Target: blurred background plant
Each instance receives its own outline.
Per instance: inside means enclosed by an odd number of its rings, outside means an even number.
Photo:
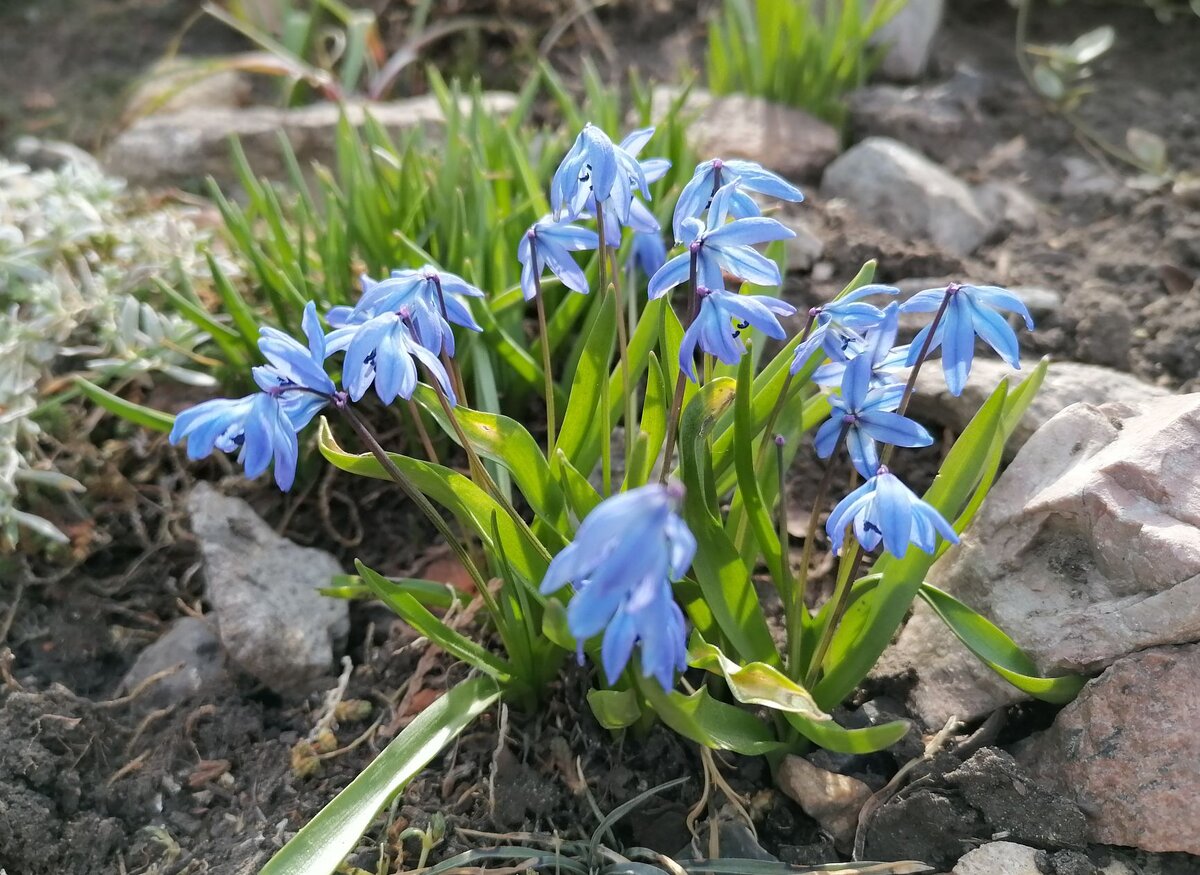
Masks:
[[[201,276],[206,263],[198,253],[208,235],[194,221],[195,208],[174,207],[146,210],[124,194],[122,182],[106,176],[93,161],[82,155],[53,170],[33,170],[25,165],[0,160],[0,367],[0,548],[16,545],[22,527],[59,543],[68,539],[51,521],[21,507],[21,489],[82,490],[77,480],[55,470],[52,459],[39,442],[45,420],[72,395],[57,390],[66,384],[51,372],[77,363],[101,383],[128,382],[144,374],[159,373],[192,385],[211,385],[214,381],[204,370],[211,362],[196,352],[208,337],[188,320],[150,304],[143,296],[152,278],[164,276]]]
[[[1030,42],[1028,36],[1033,0],[1017,0],[1016,50],[1019,66],[1031,88],[1039,95],[1074,128],[1081,143],[1095,154],[1100,153],[1130,166],[1153,178],[1166,179],[1172,175],[1166,143],[1159,135],[1138,127],[1128,127],[1123,144],[1113,142],[1082,117],[1078,111],[1086,99],[1099,89],[1094,84],[1095,65],[1116,45],[1117,33],[1114,27],[1106,24],[1088,31],[1068,43],[1035,44]],[[1146,0],[1146,4],[1162,22],[1168,23],[1178,14],[1185,12],[1184,4]],[[1189,0],[1190,9],[1200,16],[1200,0]]]
[[[785,2],[778,0],[723,0],[721,10],[708,23],[707,77],[710,89],[717,94],[740,92],[800,107],[839,126],[846,112],[841,96],[862,85],[881,59],[885,47],[872,45],[871,38],[903,7],[905,0],[879,0],[873,3],[851,0],[839,3]]]

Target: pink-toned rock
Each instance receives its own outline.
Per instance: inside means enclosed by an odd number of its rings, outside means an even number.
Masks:
[[[1076,801],[1087,817],[1094,842],[1131,846],[1154,852],[1183,852],[1200,855],[1200,682],[1200,644],[1152,649],[1116,662],[1059,714],[1050,730],[1035,739],[1021,758],[1043,778]]]
[[[830,835],[839,846],[848,846],[853,842],[860,810],[873,793],[866,784],[855,778],[825,770],[798,756],[787,755],[777,771],[777,782],[781,791],[792,799]]]
[[[1027,442],[993,490],[961,544],[931,569],[930,582],[948,591],[995,622],[1032,656],[1043,672],[1095,671],[1132,652],[1155,646],[1200,641],[1200,484],[1200,394],[1146,399],[1142,404],[1074,404],[1049,421]],[[1026,697],[994,676],[958,642],[929,609],[920,605],[877,671],[881,676],[916,673],[910,704],[928,726],[941,726],[950,715],[969,720]]]

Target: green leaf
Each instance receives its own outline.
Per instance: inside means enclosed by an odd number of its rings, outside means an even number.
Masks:
[[[479,411],[458,404],[452,411],[467,438],[479,455],[501,465],[510,472],[519,489],[535,513],[557,530],[564,525],[566,508],[563,495],[538,444],[524,427],[507,416]],[[434,390],[426,385],[418,385],[413,398],[432,415],[447,434],[457,442],[458,436]]]
[[[779,592],[786,597],[788,584],[783,554],[778,534],[765,504],[759,485],[760,471],[756,470],[755,461],[757,433],[753,427],[752,416],[752,363],[750,355],[745,355],[738,370],[734,430],[735,468],[742,505],[757,543]]]
[[[445,624],[426,609],[418,600],[408,593],[391,585],[388,580],[356,560],[355,565],[364,582],[382,601],[415,630],[451,655],[492,676],[499,682],[504,683],[512,679],[512,669],[506,662]]]
[[[966,647],[990,668],[1018,689],[1034,697],[1052,703],[1061,704],[1072,701],[1086,682],[1086,678],[1075,674],[1050,678],[1043,677],[1032,659],[995,624],[949,594],[924,582],[920,589],[920,596]]]
[[[784,745],[775,738],[769,728],[746,709],[715,700],[704,687],[689,695],[676,691],[665,692],[652,678],[639,685],[642,695],[666,725],[683,736],[712,749],[729,750],[749,756],[761,755],[780,749]]]
[[[867,674],[891,640],[911,606],[934,558],[912,547],[901,560],[886,554],[877,561],[874,570],[884,575],[878,586],[855,602],[846,612],[832,640],[822,678],[813,691],[817,702],[827,710],[842,701]],[[1007,395],[1007,382],[1002,382],[956,441],[924,499],[952,521],[966,505],[984,473],[994,440],[1003,440],[1001,429],[1002,415]]]
[[[456,604],[467,604],[471,598],[448,583],[425,579],[409,578],[381,578],[377,586],[385,586],[396,592],[407,594],[426,607],[445,610]],[[366,584],[362,577],[355,575],[335,575],[330,586],[321,590],[322,594],[332,597],[349,599],[376,598],[376,590]]]
[[[780,661],[764,617],[759,599],[748,571],[715,514],[705,485],[706,471],[710,474],[707,446],[709,432],[719,416],[734,402],[734,382],[726,378],[718,378],[703,386],[684,410],[679,427],[679,450],[684,484],[687,491],[683,504],[683,516],[697,540],[697,550],[693,565],[693,571],[717,624],[739,658],[776,665]]]
[[[832,721],[816,721],[795,713],[787,713],[785,718],[799,733],[822,748],[838,753],[853,754],[873,753],[890,747],[906,735],[910,728],[910,721],[898,720],[878,725],[855,729],[847,729]]]
[[[828,721],[833,719],[818,707],[809,692],[774,667],[761,662],[752,662],[742,665],[729,658],[717,647],[704,641],[699,635],[694,635],[688,651],[689,665],[722,677],[737,700],[743,704],[763,706],[775,710],[805,715],[815,721]]]
[[[157,410],[125,400],[82,377],[76,377],[75,382],[80,391],[91,400],[105,409],[135,424],[164,433],[169,432],[173,426],[175,417]]]
[[[536,589],[545,575],[547,564],[542,551],[513,521],[492,497],[465,476],[448,468],[390,452],[389,457],[401,471],[424,494],[453,513],[479,537],[487,550],[495,550],[491,528],[492,514],[499,514],[498,526],[506,555],[514,570]],[[323,456],[336,467],[347,472],[383,480],[392,479],[372,454],[357,455],[348,453],[337,444],[327,421],[322,417],[319,429],[318,445]]]
[[[416,717],[332,802],[327,805],[266,864],[259,875],[331,875],[353,850],[378,813],[436,756],[453,742],[464,729],[496,702],[500,694],[494,681],[487,677],[475,677],[454,686]]]
[[[587,694],[587,700],[595,717],[604,728],[611,730],[619,730],[635,724],[641,718],[642,713],[637,694],[634,690],[608,690],[590,689]]]
[[[595,321],[584,345],[574,376],[565,411],[563,415],[556,446],[576,468],[585,467],[590,470],[591,465],[581,466],[580,459],[583,449],[591,434],[599,434],[601,395],[602,383],[608,379],[609,371],[608,364],[611,358],[616,335],[616,326],[613,307],[600,307]]]
[[[556,452],[555,459],[562,490],[577,520],[582,521],[602,500],[601,495],[581,473],[573,467],[560,448]]]

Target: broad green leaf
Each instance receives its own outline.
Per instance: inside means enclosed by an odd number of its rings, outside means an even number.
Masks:
[[[642,713],[637,694],[633,689],[621,690],[608,690],[590,689],[587,694],[587,700],[595,717],[604,728],[612,730],[619,730],[635,724],[641,718]]]
[[[470,596],[456,589],[448,583],[425,579],[409,578],[380,578],[383,583],[376,581],[376,587],[384,586],[412,597],[425,607],[446,610],[456,603],[465,604],[470,601]],[[354,575],[335,575],[331,582],[331,586],[320,590],[326,596],[348,599],[375,598],[375,589],[367,585],[361,576]]]
[[[498,526],[506,554],[515,572],[535,589],[544,577],[547,565],[540,548],[515,524],[494,499],[464,475],[445,467],[398,454],[388,453],[389,457],[422,493],[454,514],[480,538],[487,550],[494,550],[491,528],[492,514],[499,514]],[[337,444],[326,420],[322,417],[319,429],[319,445],[322,455],[336,467],[347,472],[383,480],[391,479],[375,457],[369,453],[359,455],[348,453]]]
[[[493,679],[482,675],[455,685],[422,712],[331,802],[327,805],[266,864],[259,875],[332,875],[354,849],[379,812],[436,756],[453,742],[463,730],[498,700],[500,693]]]
[[[720,649],[696,635],[690,644],[688,655],[689,665],[723,677],[734,697],[743,704],[763,706],[775,710],[805,715],[815,721],[827,721],[833,719],[817,706],[809,692],[774,667],[761,662],[752,662],[742,665],[726,656]]]
[[[538,444],[523,426],[507,416],[474,410],[458,404],[452,411],[467,438],[479,455],[501,465],[509,472],[532,509],[556,530],[565,524],[566,507],[562,493]],[[413,398],[432,415],[446,433],[457,442],[457,433],[437,398],[435,391],[426,385],[418,385]]]
[[[608,379],[610,361],[616,335],[613,307],[600,307],[595,321],[584,345],[574,376],[566,408],[563,414],[556,446],[577,469],[590,470],[595,460],[589,464],[581,463],[582,452],[592,434],[597,435],[595,444],[599,445],[600,418],[597,414],[601,404],[601,384]],[[605,434],[602,439],[609,440]]]
[[[644,486],[649,480],[665,439],[668,410],[671,400],[665,377],[656,355],[651,351],[647,371],[647,387],[639,427],[638,456],[627,465],[625,489]]]
[[[683,479],[687,492],[682,506],[683,515],[697,541],[693,570],[709,608],[723,635],[739,658],[776,665],[779,659],[749,573],[725,532],[710,503],[704,482],[709,464],[707,445],[708,435],[717,418],[734,402],[734,382],[726,378],[719,378],[702,387],[682,415],[679,428],[679,449]]]
[[[426,609],[418,600],[408,593],[391,585],[388,580],[356,560],[355,565],[364,582],[374,594],[415,630],[451,655],[492,676],[499,682],[504,683],[512,678],[512,669],[506,662],[445,624]]]
[[[1087,681],[1080,674],[1048,678],[1042,676],[1033,660],[996,625],[947,593],[924,582],[919,591],[920,596],[967,648],[994,671],[1018,689],[1038,699],[1058,704],[1072,701]]]
[[[560,448],[556,451],[555,460],[562,490],[577,520],[582,521],[602,500],[601,495],[581,473],[573,467]]]
[[[743,509],[762,555],[780,593],[786,598],[788,586],[786,570],[783,565],[785,561],[778,534],[765,504],[759,484],[762,471],[756,470],[755,459],[757,448],[756,433],[753,428],[751,404],[752,380],[752,364],[750,356],[745,355],[738,371],[735,405],[734,451],[738,487]]]
[[[828,710],[843,700],[866,675],[882,653],[903,621],[934,558],[913,547],[900,560],[886,554],[878,560],[874,570],[882,573],[883,577],[876,589],[863,596],[846,611],[829,648],[822,678],[813,690],[817,703]],[[968,502],[983,474],[994,440],[1002,439],[1001,420],[1007,394],[1007,383],[1002,382],[956,441],[924,499],[949,519],[955,519]]]
[[[650,706],[666,725],[683,736],[712,749],[729,750],[746,755],[762,755],[779,749],[784,745],[775,738],[770,729],[747,709],[713,699],[703,687],[689,695],[676,691],[665,692],[653,678],[639,684],[640,691]]]
[[[573,653],[577,647],[576,640],[569,630],[566,607],[565,603],[557,598],[548,598],[545,603],[542,621],[542,631],[546,638],[562,649]]]
[[[137,425],[164,433],[169,432],[173,426],[175,417],[157,410],[125,400],[82,377],[76,377],[75,382],[80,391],[91,400],[105,409]]]
[[[784,717],[801,735],[823,748],[837,753],[854,754],[865,754],[882,750],[894,744],[906,735],[910,728],[910,721],[898,720],[878,725],[856,729],[847,729],[832,721],[818,722],[790,712]]]

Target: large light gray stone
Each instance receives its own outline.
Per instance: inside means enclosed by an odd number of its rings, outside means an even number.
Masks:
[[[1043,875],[1037,864],[1037,850],[1024,845],[1006,841],[989,842],[965,854],[954,867],[951,875]]]
[[[333,576],[343,571],[336,559],[324,551],[299,546],[275,533],[245,501],[223,495],[206,483],[198,483],[189,495],[187,506],[204,561],[205,593],[217,623],[219,635],[231,659],[245,671],[276,691],[302,690],[314,680],[330,673],[337,650],[344,645],[349,629],[348,602],[322,596],[317,588],[329,586]]]
[[[343,108],[329,102],[296,108],[256,107],[212,107],[187,109],[144,117],[122,132],[107,149],[104,160],[109,172],[146,187],[199,183],[209,174],[225,185],[234,180],[229,139],[237,136],[255,173],[271,179],[286,179],[289,173],[279,146],[279,135],[286,135],[302,168],[315,161],[332,166],[336,131]],[[445,120],[435,96],[427,96],[392,102],[348,105],[343,109],[352,125],[360,126],[369,114],[394,136],[419,129],[436,136]],[[507,92],[486,92],[481,99],[484,110],[501,116],[515,107],[516,96]],[[463,110],[470,108],[464,98]]]
[[[741,94],[733,94],[719,97],[698,89],[692,89],[683,106],[683,114],[688,120],[688,136],[692,147],[702,160],[715,158],[752,160],[794,182],[815,178],[840,152],[840,135],[831,125],[800,109]],[[652,107],[652,118],[661,118],[678,95],[676,89],[660,88],[655,91]]]
[[[1007,451],[1013,455],[1043,425],[1067,407],[1080,402],[1095,404],[1118,402],[1135,405],[1149,398],[1167,396],[1168,390],[1145,382],[1130,374],[1101,366],[1070,362],[1051,362],[1042,385],[1010,439]],[[1015,388],[1031,371],[1036,362],[1027,362],[1022,370],[1013,369],[1003,361],[980,354],[974,360],[970,376],[961,396],[952,396],[947,388],[939,359],[933,359],[923,367],[917,378],[916,391],[909,408],[913,417],[925,423],[936,423],[960,433],[1002,380],[1008,379],[1010,389]]]
[[[948,253],[961,256],[971,253],[987,238],[994,228],[994,221],[983,213],[970,187],[923,155],[897,141],[882,137],[870,137],[855,145],[826,168],[821,187],[827,196],[843,198],[861,214],[899,236],[928,239]]]
[[[191,617],[181,617],[173,622],[166,632],[141,652],[121,682],[120,689],[127,693],[154,675],[169,670],[175,671],[156,682],[142,694],[141,701],[157,707],[178,703],[216,689],[228,679],[225,667],[225,656],[220,641],[207,622]]]
[[[926,72],[943,14],[943,0],[906,0],[898,11],[872,38],[873,44],[887,46],[887,50],[879,71],[886,77],[904,81],[918,78]]]
[[[1138,404],[1073,405],[1049,421],[1027,442],[992,491],[960,545],[935,565],[928,579],[993,620],[1029,653],[1043,672],[1096,671],[1133,652],[1150,647],[1200,641],[1200,493],[1195,476],[1200,467],[1200,394],[1150,398]],[[996,677],[959,643],[930,610],[919,604],[894,646],[884,654],[877,675],[916,674],[909,704],[928,726],[940,726],[951,714],[969,720],[1026,697]]]

